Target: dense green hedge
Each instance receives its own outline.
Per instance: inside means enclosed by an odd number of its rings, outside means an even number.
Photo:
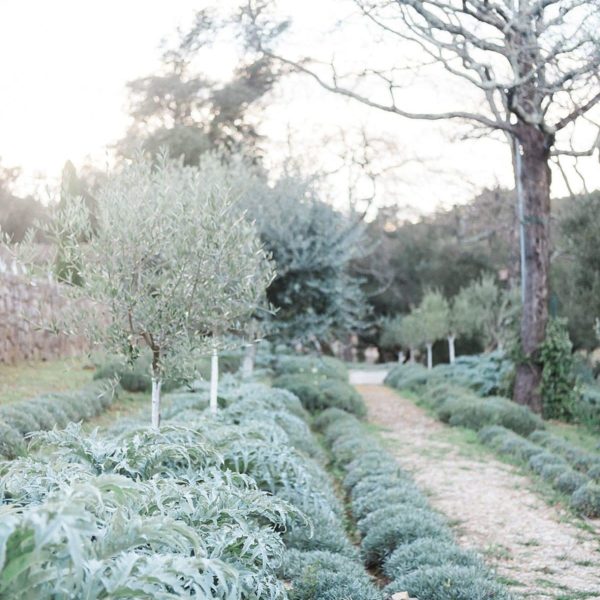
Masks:
[[[570,498],[570,505],[577,512],[591,518],[600,517],[600,470],[598,466],[600,455],[588,453],[559,437],[546,432],[535,431],[526,439],[503,427],[493,426],[482,429],[479,433],[480,440],[494,449],[498,453],[509,456]]]
[[[456,370],[447,365],[428,370],[419,365],[408,365],[397,366],[386,378],[386,383],[398,389],[408,389],[418,393],[420,401],[433,410],[439,419],[453,426],[459,426],[478,431],[484,427],[492,425],[500,425],[521,434],[527,435],[535,430],[544,428],[543,420],[526,407],[517,404],[506,398],[499,396],[482,397],[473,391],[477,386],[471,382],[470,388],[460,384],[464,379],[452,377]],[[486,391],[494,390],[496,386],[489,386]]]
[[[332,379],[337,379],[341,381],[347,382],[349,375],[347,368],[343,362],[335,358],[327,356],[286,356],[285,355],[277,358],[274,364],[274,368],[276,375],[298,374],[321,376]]]
[[[66,392],[53,393],[27,400],[12,403],[0,406],[0,457],[11,459],[23,454],[25,449],[24,436],[33,432],[65,427],[68,423],[88,420],[101,413],[111,405],[115,397],[116,389],[113,384],[99,383],[90,384],[79,390]]]
[[[273,380],[273,386],[288,390],[298,397],[307,411],[314,413],[330,408],[338,408],[361,417],[366,416],[366,407],[361,396],[349,383],[336,379],[332,379],[317,375],[303,374],[290,374],[279,376]]]
[[[459,356],[452,365],[438,365],[429,371],[419,364],[405,364],[394,367],[387,376],[386,383],[392,387],[420,392],[426,385],[428,389],[434,386],[468,388],[479,396],[510,396],[515,366],[500,351],[472,356]],[[563,373],[562,394],[568,393],[570,381],[574,393],[568,397],[568,410],[562,416],[572,419],[596,431],[600,430],[600,388],[588,366],[581,368],[575,359],[574,367]],[[547,386],[548,406],[556,399],[557,390]],[[564,361],[557,361],[553,368],[560,371],[565,368]],[[549,412],[548,416],[555,418],[562,415]],[[572,379],[576,375],[577,385],[573,387]]]
[[[287,553],[284,563],[280,571],[280,576],[293,582],[293,586],[289,593],[290,600],[382,600],[384,596],[365,572],[360,562],[349,560],[337,554],[317,551],[307,552],[292,551]]]
[[[485,426],[494,425],[500,425],[518,433],[525,435],[544,427],[543,421],[529,409],[502,397],[494,397],[480,398],[467,392],[462,396],[451,397],[442,402],[436,410],[437,415],[440,420],[453,426],[459,426],[478,431]]]
[[[357,419],[342,411],[331,409],[321,414],[315,421],[332,453],[335,463],[344,473],[343,484],[350,501],[350,509],[361,535],[361,555],[367,566],[380,570],[391,582],[384,591],[386,598],[399,591],[405,591],[421,600],[478,600],[485,599],[506,600],[512,597],[494,578],[492,573],[475,553],[460,549],[453,540],[452,533],[440,515],[433,511],[408,474],[401,470],[395,461]]]
[[[386,383],[392,387],[408,389],[414,389],[427,383],[439,382],[452,383],[471,390],[481,396],[488,396],[506,393],[510,389],[512,374],[514,367],[511,361],[501,352],[494,352],[485,354],[458,357],[453,364],[436,365],[431,371],[419,364],[408,364],[395,366],[387,376]]]

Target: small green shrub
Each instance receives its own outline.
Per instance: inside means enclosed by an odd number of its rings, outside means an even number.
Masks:
[[[353,504],[356,500],[373,492],[379,492],[407,485],[410,481],[407,476],[400,472],[391,476],[387,474],[372,475],[364,478],[354,486],[350,495]]]
[[[39,402],[35,400],[31,400],[27,401],[18,402],[18,409],[28,414],[36,421],[36,430],[42,431],[52,429],[56,424],[56,420],[50,411],[45,408],[45,403]]]
[[[402,504],[410,505],[413,508],[428,509],[428,504],[426,499],[414,484],[407,484],[403,486],[397,486],[381,490],[382,489],[375,490],[354,500],[351,507],[352,514],[357,521],[363,519],[369,514],[389,505]]]
[[[419,364],[407,364],[394,367],[388,374],[385,380],[385,384],[398,389],[405,389],[413,391],[417,391],[429,381],[430,374],[426,368]]]
[[[21,433],[4,422],[0,421],[0,458],[13,459],[24,454],[25,450],[25,445]]]
[[[542,410],[544,418],[553,419],[570,420],[573,415],[573,406],[577,398],[577,389],[575,380],[572,347],[565,319],[551,318],[548,323],[546,330],[546,335],[540,349],[540,359],[543,365],[541,388],[542,401],[543,405]]]
[[[589,469],[588,473],[587,473],[590,478],[596,480],[600,481],[600,465],[595,465]]]
[[[487,396],[507,393],[510,387],[514,371],[514,364],[501,351],[473,356],[459,356],[452,365],[445,364],[437,366],[429,371],[420,365],[411,364],[398,366],[391,370],[386,379],[385,383],[398,389],[407,389],[418,392],[423,392],[423,387],[428,386],[424,393],[431,396],[432,405],[439,403],[445,387],[449,393],[452,386],[459,386],[463,389],[468,388],[480,396]]]
[[[399,467],[395,460],[390,457],[383,455],[377,450],[372,450],[364,453],[357,459],[346,465],[346,475],[343,481],[343,486],[346,491],[351,491],[354,486],[366,477],[373,475],[394,475],[399,474]]]
[[[270,387],[262,384],[255,384],[246,384],[239,386],[238,397],[243,401],[258,400],[271,408],[279,410],[284,409],[303,420],[307,420],[309,416],[298,397],[286,389]]]
[[[38,431],[52,430],[55,426],[60,428],[66,426],[71,421],[78,421],[87,419],[97,415],[112,403],[116,393],[114,388],[103,383],[94,383],[76,391],[65,392],[50,394],[32,399],[0,406],[0,421],[4,421],[10,428],[16,431],[22,436]]]
[[[555,478],[553,484],[556,489],[566,494],[571,494],[584,485],[589,481],[586,476],[571,469],[565,470]]]
[[[577,470],[586,473],[592,468],[600,465],[600,456],[596,454],[592,454],[573,444],[561,437],[544,431],[535,431],[528,437],[536,443],[548,449],[548,450],[565,458],[565,460]]]
[[[68,416],[61,406],[59,402],[54,402],[51,400],[46,400],[43,397],[37,400],[38,405],[48,412],[52,415],[54,421],[54,425],[59,428],[63,428],[68,424],[69,420]]]
[[[376,443],[371,439],[360,435],[355,436],[341,436],[335,441],[331,448],[336,464],[342,466],[347,464],[352,461],[358,456],[371,452],[377,449]]]
[[[421,567],[404,576],[400,577],[385,589],[386,593],[390,595],[398,591],[407,591],[411,597],[415,597],[421,600],[511,600],[511,596],[504,588],[486,576],[479,567],[440,565],[442,566]]]
[[[333,573],[342,571],[357,565],[342,555],[325,551],[303,551],[294,549],[290,549],[286,553],[283,561],[278,570],[278,574],[282,579],[293,580],[299,578],[307,567],[316,567],[320,570],[333,572]]]
[[[284,563],[280,573],[280,577],[292,580],[292,587],[289,593],[290,600],[382,600],[383,596],[372,581],[364,571],[363,567],[358,563],[328,552],[301,552],[291,551],[286,554]]]
[[[543,448],[509,430],[504,429],[504,432],[493,437],[493,438],[487,443],[499,453],[511,456],[520,461],[527,462],[534,456],[544,452]]]
[[[23,436],[33,431],[38,431],[38,424],[34,417],[28,412],[22,411],[19,407],[19,403],[13,403],[4,406],[0,406],[0,419],[12,428],[18,431]]]
[[[355,388],[348,383],[336,380],[325,380],[321,382],[320,386],[324,404],[324,408],[335,406],[344,410],[358,417],[362,417],[366,416],[367,412],[362,396],[357,392]]]
[[[573,509],[589,518],[596,518],[600,517],[600,485],[594,482],[588,482],[575,491],[572,496],[570,504]]]
[[[319,414],[314,418],[313,425],[317,431],[323,432],[331,426],[342,421],[347,420],[348,416],[349,416],[347,412],[338,408],[328,408]]]
[[[313,413],[333,407],[341,409],[358,416],[366,416],[366,408],[363,400],[359,393],[350,385],[344,382],[310,375],[298,374],[292,374],[279,376],[273,382],[274,387],[286,389],[297,396],[306,410]]]
[[[359,436],[360,430],[355,419],[348,413],[347,413],[346,417],[329,425],[323,432],[325,442],[329,445],[333,445],[336,441],[342,437],[353,436]]]
[[[322,519],[317,519],[309,515],[309,519],[312,529],[303,525],[289,527],[283,534],[282,538],[288,548],[304,551],[323,551],[335,553],[348,558],[357,558],[357,553],[355,547],[351,544],[339,519],[334,518]]]
[[[568,472],[573,471],[567,465],[561,464],[547,464],[541,468],[540,475],[543,480],[552,483],[560,476]]]
[[[459,426],[478,431],[484,427],[491,425],[500,425],[521,435],[528,435],[533,431],[544,427],[543,421],[526,407],[517,404],[505,398],[497,397],[490,397],[483,399],[472,396],[465,396],[461,398],[454,398],[446,400],[437,411],[438,417],[442,421],[454,426]]]
[[[528,467],[534,472],[540,476],[543,470],[543,469],[550,465],[558,465],[564,468],[567,464],[565,460],[561,457],[549,452],[541,452],[531,457],[528,463]]]
[[[579,392],[572,405],[573,416],[576,421],[585,425],[589,428],[596,431],[600,430],[600,387],[596,384],[585,383],[577,387]]]
[[[380,524],[394,519],[399,515],[411,512],[415,508],[409,503],[401,501],[392,503],[385,505],[380,505],[373,511],[369,513],[357,521],[356,527],[359,532],[363,536]],[[435,521],[435,516],[431,512],[431,519]],[[443,526],[440,520],[439,525]]]
[[[314,376],[320,376],[347,382],[349,376],[347,368],[343,362],[332,357],[326,356],[280,356],[275,363],[275,372],[277,375],[296,374],[302,374]]]
[[[410,543],[399,546],[391,555],[384,564],[383,569],[385,575],[392,580],[398,579],[422,567],[430,567],[447,565],[478,568],[482,572],[485,568],[483,562],[479,556],[473,552],[464,550],[453,543],[435,538],[421,538]]]
[[[414,541],[419,538],[432,537],[448,541],[452,538],[450,532],[432,512],[424,509],[411,509],[413,510],[398,513],[395,517],[382,521],[371,527],[361,542],[361,553],[367,566],[372,567],[381,567],[394,550],[401,545]]]
[[[510,431],[503,426],[495,425],[490,425],[492,426],[487,426],[479,430],[478,435],[479,440],[484,444],[488,444],[492,442],[496,437],[504,435]]]

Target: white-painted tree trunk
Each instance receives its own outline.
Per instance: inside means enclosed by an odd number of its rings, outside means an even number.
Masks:
[[[242,375],[243,379],[249,379],[253,375],[255,359],[255,344],[249,344],[245,346],[244,355],[242,365]]]
[[[447,339],[448,339],[449,353],[449,360],[450,364],[454,363],[456,357],[455,352],[455,337],[454,335],[450,335]]]
[[[218,352],[216,348],[213,348],[211,359],[211,369],[210,392],[210,410],[211,414],[216,415],[217,411],[218,380],[219,377]]]
[[[159,429],[160,425],[161,414],[160,410],[161,398],[161,388],[162,382],[161,378],[153,375],[152,378],[152,393],[151,397],[152,407],[152,425],[155,429]]]
[[[399,364],[403,364],[405,360],[405,355],[403,351],[399,351],[401,352],[398,352],[398,362]]]
[[[430,371],[431,370],[433,366],[432,353],[432,346],[431,342],[426,344],[427,352],[427,367]]]

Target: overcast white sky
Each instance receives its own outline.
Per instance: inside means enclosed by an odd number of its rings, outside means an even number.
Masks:
[[[3,166],[20,166],[23,170],[22,188],[32,190],[55,186],[64,163],[68,158],[78,165],[91,161],[101,166],[110,161],[110,145],[122,136],[128,124],[125,84],[129,80],[151,73],[159,64],[161,39],[173,34],[177,26],[187,24],[202,0],[51,0],[0,0],[0,155]],[[438,123],[408,122],[397,117],[380,114],[327,94],[308,80],[296,77],[273,97],[263,129],[270,139],[271,158],[275,163],[287,149],[288,131],[292,132],[293,147],[308,168],[333,168],[336,164],[333,150],[324,150],[322,139],[343,130],[349,132],[364,126],[374,137],[385,137],[396,144],[397,152],[382,152],[383,163],[390,165],[417,157],[426,161],[422,166],[409,161],[386,186],[381,202],[409,204],[425,211],[440,203],[449,204],[469,198],[478,188],[498,182],[511,186],[512,179],[507,150],[495,141],[452,142],[453,129]],[[335,52],[336,57],[356,56],[370,47],[362,37],[369,33],[361,30],[349,31],[344,39],[322,35],[349,6],[344,0],[284,0],[296,23],[296,31],[304,32],[302,42],[322,55]],[[437,95],[454,93],[414,81],[410,92],[415,102],[435,101]],[[211,64],[212,70],[232,59],[226,53]],[[343,195],[343,183],[340,177],[333,184],[334,194]],[[564,194],[564,187],[557,182],[554,194]]]

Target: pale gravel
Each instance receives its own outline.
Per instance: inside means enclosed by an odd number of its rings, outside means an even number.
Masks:
[[[485,453],[462,452],[460,446],[443,439],[445,425],[437,421],[409,400],[383,385],[356,385],[367,403],[370,422],[382,427],[382,432],[401,466],[411,473],[422,490],[428,494],[432,505],[447,517],[454,528],[458,543],[482,552],[487,562],[496,569],[499,575],[516,583],[510,588],[521,597],[540,599],[600,598],[600,521],[588,521],[595,533],[588,532],[573,523],[573,518],[564,507],[550,506],[532,489],[532,481],[519,473],[515,467],[506,464]],[[352,380],[358,383],[360,377],[356,376]],[[573,595],[584,592],[592,595]]]

